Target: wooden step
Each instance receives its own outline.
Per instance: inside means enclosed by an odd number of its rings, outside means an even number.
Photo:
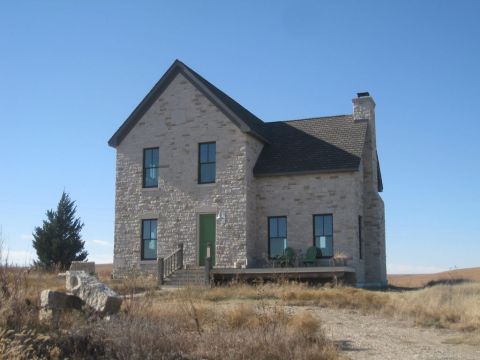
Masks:
[[[205,282],[205,267],[192,267],[194,266],[178,270],[173,273],[168,277],[166,277],[164,281],[166,285],[173,285],[182,287],[185,286],[192,286],[190,285],[199,286],[204,286]]]

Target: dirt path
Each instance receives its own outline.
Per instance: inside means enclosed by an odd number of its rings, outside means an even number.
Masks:
[[[404,321],[372,315],[363,315],[356,311],[322,308],[307,307],[302,309],[312,312],[322,320],[324,330],[327,336],[336,342],[345,355],[353,359],[400,359],[405,360],[410,359],[431,360],[449,359],[476,360],[480,359],[480,346],[475,346],[463,344],[454,344],[462,335],[462,333],[446,330],[413,327],[411,321]],[[300,312],[302,307],[295,310]]]

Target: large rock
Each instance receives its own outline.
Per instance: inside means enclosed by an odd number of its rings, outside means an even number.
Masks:
[[[103,315],[118,313],[123,299],[107,286],[99,281],[96,277],[88,275],[85,271],[66,271],[66,289],[80,298],[88,305]]]
[[[40,301],[39,320],[43,322],[44,321],[50,321],[55,328],[58,327],[60,316],[61,311],[65,310],[76,309],[80,310],[82,308],[83,302],[80,298],[74,295],[52,290],[43,290],[40,295]]]
[[[74,295],[69,294],[62,292],[50,290],[43,290],[40,295],[40,307],[48,309],[76,309],[80,310],[82,306],[82,300],[78,297]]]

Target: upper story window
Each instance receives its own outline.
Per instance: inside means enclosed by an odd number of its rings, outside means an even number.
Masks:
[[[142,220],[142,241],[141,248],[142,253],[141,260],[156,260],[157,256],[157,219],[149,219],[147,220]]]
[[[273,258],[284,255],[284,252],[287,247],[287,217],[283,216],[279,217],[270,217],[268,218],[269,250],[269,257]]]
[[[320,249],[323,257],[333,257],[333,217],[330,213],[325,215],[313,215],[314,229],[314,245]]]
[[[198,176],[198,183],[201,184],[211,183],[215,183],[216,177],[216,142],[211,142],[207,143],[199,143],[199,153]]]
[[[159,156],[159,148],[148,148],[144,149],[143,158],[143,188],[155,187],[159,186],[158,185],[158,178]]]

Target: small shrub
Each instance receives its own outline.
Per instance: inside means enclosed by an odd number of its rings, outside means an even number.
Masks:
[[[294,315],[291,320],[289,325],[294,332],[301,334],[302,337],[306,338],[310,338],[315,337],[317,333],[320,329],[320,324],[319,320],[315,318],[312,314],[306,312],[302,312],[302,313]]]
[[[227,324],[231,328],[239,328],[244,327],[248,324],[253,322],[257,315],[253,305],[240,304],[230,308],[224,314],[224,318]]]

